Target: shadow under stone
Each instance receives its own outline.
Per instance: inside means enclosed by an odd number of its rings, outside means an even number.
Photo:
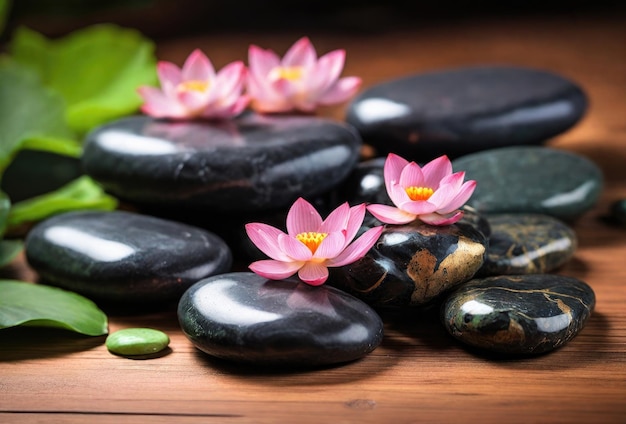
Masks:
[[[298,376],[306,375],[308,385],[343,384],[371,377],[375,374],[394,366],[397,361],[390,357],[385,356],[378,360],[375,351],[361,358],[351,361],[334,364],[311,366],[305,364],[299,365],[285,365],[275,364],[271,365],[230,361],[214,357],[196,349],[196,357],[198,361],[211,368],[234,377],[244,379],[249,382],[255,382],[270,386],[300,385],[302,380]],[[366,366],[367,361],[374,361],[376,366]],[[350,368],[349,372],[342,372],[343,368]]]

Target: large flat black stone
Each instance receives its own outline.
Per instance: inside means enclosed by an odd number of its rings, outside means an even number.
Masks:
[[[485,149],[516,145],[538,144],[569,129],[582,117],[587,107],[586,95],[576,84],[559,75],[536,69],[506,66],[481,66],[431,72],[396,79],[370,87],[353,100],[347,113],[347,122],[355,126],[366,142],[376,147],[380,154],[394,152],[410,160],[425,161],[444,154],[454,157]]]
[[[88,134],[82,161],[86,173],[102,184],[106,190],[122,198],[140,203],[192,208],[215,212],[236,212],[240,213],[284,207],[289,205],[299,197],[312,197],[332,189],[347,176],[358,160],[361,143],[359,135],[350,127],[342,123],[320,118],[291,116],[273,117],[247,114],[237,119],[220,123],[200,122],[170,122],[143,116],[128,117],[105,125]]]

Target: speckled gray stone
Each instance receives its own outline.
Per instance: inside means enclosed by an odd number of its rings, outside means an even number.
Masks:
[[[455,171],[466,171],[466,179],[477,180],[477,187],[467,203],[481,213],[536,213],[550,215],[563,220],[572,220],[582,215],[596,204],[603,186],[603,176],[599,167],[585,157],[568,151],[536,146],[525,146],[496,149],[476,153],[453,160],[452,164]]]
[[[489,241],[485,262],[477,275],[484,276],[497,275],[546,273],[556,269],[569,261],[573,256],[577,246],[577,238],[574,230],[558,219],[546,215],[532,214],[500,214],[487,217],[492,231]]]

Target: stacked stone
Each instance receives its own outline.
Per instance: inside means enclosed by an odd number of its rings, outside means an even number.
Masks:
[[[571,260],[577,247],[576,233],[569,225],[595,205],[602,187],[602,173],[591,161],[573,153],[541,146],[548,138],[560,134],[576,123],[586,111],[586,96],[577,85],[555,74],[524,68],[491,66],[451,70],[407,77],[370,87],[350,104],[346,124],[311,116],[266,116],[248,113],[228,122],[176,122],[136,116],[105,124],[87,136],[82,163],[86,173],[139,212],[84,212],[61,215],[39,224],[27,237],[27,260],[44,280],[100,301],[128,304],[162,304],[177,302],[180,328],[199,349],[213,356],[234,361],[305,366],[318,366],[355,360],[374,350],[383,339],[383,324],[375,309],[385,307],[427,307],[440,304],[445,328],[461,342],[490,351],[512,354],[537,354],[560,347],[581,331],[596,302],[591,288],[582,281],[551,273]],[[384,158],[358,163],[363,140],[381,153],[394,152],[422,164],[444,153],[453,158],[454,169],[477,181],[477,188],[466,207],[462,221],[439,228],[416,221],[405,225],[387,225],[377,243],[361,260],[332,270],[326,287],[310,287],[294,279],[271,281],[249,272],[231,272],[233,255],[238,268],[257,253],[243,232],[244,222],[284,221],[285,210],[300,196],[329,210],[341,203],[390,203],[383,179]],[[361,231],[382,224],[368,215]]]

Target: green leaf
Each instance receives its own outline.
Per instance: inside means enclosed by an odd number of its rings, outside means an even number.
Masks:
[[[67,102],[66,118],[70,128],[83,133],[98,125],[113,119],[136,112],[141,103],[141,99],[135,90],[141,85],[155,85],[157,80],[156,75],[156,62],[153,43],[134,30],[123,29],[113,25],[98,25],[74,32],[64,38],[54,41],[50,41],[40,34],[25,28],[17,30],[11,44],[11,51],[17,61],[34,69],[39,73],[45,85],[60,93]]]
[[[24,248],[24,243],[20,240],[2,240],[0,243],[0,267],[4,267],[13,261]]]
[[[10,280],[0,280],[0,329],[22,325],[53,327],[61,328],[91,336],[98,336],[107,334],[108,328],[107,316],[90,300],[78,294],[53,287],[42,285]]]
[[[35,72],[9,60],[2,60],[0,64],[0,129],[0,174],[4,171],[17,151],[27,144],[32,148],[49,149],[56,151],[62,150],[58,147],[61,139],[72,145],[72,135],[65,122],[64,117],[65,106],[62,98],[44,87]]]
[[[0,239],[4,233],[6,229],[8,218],[9,213],[11,205],[9,198],[4,192],[0,191]]]
[[[46,151],[57,154],[77,158],[81,157],[82,150],[82,146],[77,140],[66,138],[58,138],[42,135],[38,135],[24,139],[21,146],[22,149],[26,149]]]
[[[30,199],[15,203],[9,212],[8,223],[9,228],[16,228],[23,224],[38,221],[52,215],[79,209],[91,209],[112,210],[117,207],[117,200],[113,197],[106,194],[100,186],[87,176],[82,176],[57,190],[46,194],[34,197]]]
[[[0,240],[0,268],[10,263],[23,249],[23,242],[20,240]],[[0,238],[4,233],[6,227],[11,204],[9,198],[5,193],[0,191]]]
[[[10,0],[0,0],[0,35],[3,32],[9,12],[11,3]]]

